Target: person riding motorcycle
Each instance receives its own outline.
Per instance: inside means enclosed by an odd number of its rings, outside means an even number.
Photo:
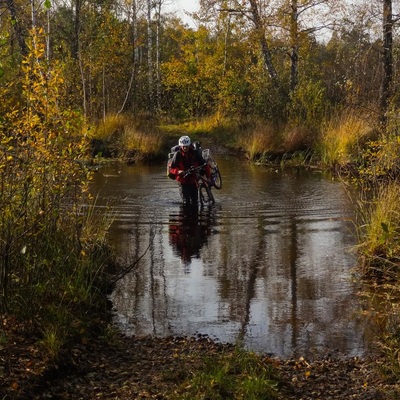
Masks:
[[[195,150],[191,143],[189,136],[182,136],[179,140],[179,150],[174,155],[171,163],[170,172],[175,175],[180,187],[180,194],[184,204],[189,205],[198,205],[198,195],[197,180],[195,174],[191,174],[185,175],[185,172],[192,167],[198,167],[206,163],[201,154]],[[210,176],[210,167],[205,164],[204,172],[208,179]]]

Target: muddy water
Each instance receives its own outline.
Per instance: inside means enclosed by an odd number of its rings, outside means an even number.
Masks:
[[[95,176],[93,191],[99,194],[98,207],[114,214],[114,221],[110,230],[110,238],[122,260],[133,268],[119,282],[111,297],[115,311],[115,323],[128,335],[152,335],[159,336],[204,334],[223,342],[242,343],[246,348],[280,357],[323,355],[334,353],[350,357],[363,354],[366,350],[365,327],[359,316],[360,309],[352,276],[355,260],[350,250],[355,243],[353,228],[354,209],[341,184],[318,172],[258,167],[216,155],[223,179],[223,189],[213,191],[216,199],[215,207],[202,210],[186,210],[181,207],[176,183],[166,178],[164,165],[112,165],[102,168]]]

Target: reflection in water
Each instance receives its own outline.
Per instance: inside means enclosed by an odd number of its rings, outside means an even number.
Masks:
[[[188,269],[191,263],[192,258],[200,259],[200,250],[203,245],[207,243],[207,238],[211,233],[212,220],[210,210],[206,213],[199,214],[199,210],[197,206],[185,206],[181,205],[179,214],[170,213],[169,225],[170,243],[177,255],[181,257],[185,267],[185,271],[189,273]]]
[[[164,166],[145,166],[123,167],[118,177],[106,181],[104,175],[96,176],[94,186],[102,190],[98,204],[111,203],[115,213],[115,221],[109,235],[120,255],[131,261],[137,259],[149,248],[136,269],[122,279],[111,296],[116,315],[114,320],[127,334],[160,336],[205,334],[225,342],[240,342],[250,349],[283,357],[304,356],[337,352],[346,356],[362,355],[366,348],[363,322],[357,315],[359,308],[351,275],[354,259],[349,249],[355,244],[352,228],[353,207],[340,183],[324,178],[321,174],[298,170],[274,171],[228,160],[217,159],[224,178],[224,188],[216,193],[217,206],[204,210],[184,210],[176,200],[176,185],[164,177]]]

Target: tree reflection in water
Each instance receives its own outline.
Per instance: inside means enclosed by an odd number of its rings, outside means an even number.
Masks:
[[[353,225],[354,207],[340,183],[313,171],[299,170],[273,170],[252,166],[227,158],[219,163],[226,172],[224,189],[218,193],[218,202],[209,209],[185,209],[176,201],[175,182],[165,181],[164,168],[146,165],[122,168],[118,179],[108,179],[102,173],[95,176],[94,182],[103,195],[96,204],[105,208],[111,203],[116,217],[109,233],[118,255],[129,262],[141,259],[136,268],[119,281],[110,297],[115,311],[115,322],[127,335],[152,335],[159,336],[204,334],[223,342],[242,343],[246,348],[282,357],[305,357],[335,353],[353,357],[363,354],[368,345],[364,319],[358,313],[361,305],[355,295],[357,288],[352,279],[352,271],[355,261],[351,248],[354,243]]]

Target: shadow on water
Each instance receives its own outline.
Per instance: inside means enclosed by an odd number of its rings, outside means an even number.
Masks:
[[[334,353],[350,357],[361,355],[368,351],[364,322],[360,316],[361,307],[356,296],[357,287],[351,278],[355,260],[351,250],[355,243],[353,224],[354,210],[352,202],[340,183],[318,173],[299,170],[273,170],[240,163],[228,157],[218,161],[224,180],[223,190],[215,191],[216,205],[202,210],[181,207],[176,182],[166,179],[164,165],[118,166],[118,175],[111,166],[95,176],[92,190],[100,193],[98,203],[100,210],[112,206],[115,220],[110,230],[110,239],[120,257],[129,263],[143,256],[136,269],[119,281],[111,297],[115,311],[115,323],[128,335],[152,335],[157,336],[202,334],[223,342],[242,343],[246,348],[283,357],[323,355]]]

